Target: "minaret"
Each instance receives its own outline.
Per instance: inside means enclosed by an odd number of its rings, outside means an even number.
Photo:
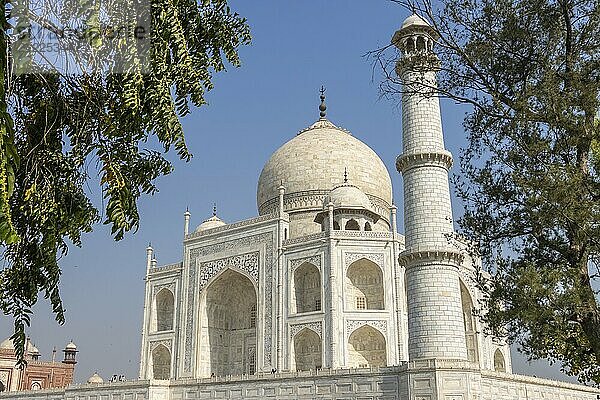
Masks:
[[[186,210],[184,214],[184,236],[187,236],[189,233],[189,226],[191,214],[188,208],[186,208]]]
[[[401,56],[397,63],[396,71],[403,83],[402,106],[403,153],[397,158],[396,167],[403,177],[404,187],[404,220],[406,240],[406,250],[400,254],[399,261],[406,269],[409,339],[408,346],[409,360],[428,359],[451,359],[466,360],[467,356],[458,271],[461,255],[449,242],[453,227],[448,176],[448,171],[452,164],[452,156],[444,147],[436,76],[440,61],[432,50],[437,36],[430,25],[417,15],[413,15],[405,20],[400,30],[395,33],[392,43],[401,50]]]

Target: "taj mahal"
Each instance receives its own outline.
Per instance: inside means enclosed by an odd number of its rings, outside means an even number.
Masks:
[[[477,263],[462,248],[454,233],[448,174],[454,159],[444,146],[439,99],[431,90],[436,81],[435,33],[424,19],[412,14],[395,34],[391,42],[401,50],[396,70],[405,83],[421,80],[427,84],[402,94],[402,148],[395,165],[404,182],[404,235],[398,233],[397,209],[393,201],[390,174],[377,153],[328,117],[324,90],[315,122],[295,134],[270,157],[262,170],[257,187],[258,217],[236,222],[224,222],[216,213],[196,227],[190,226],[191,213],[185,212],[182,262],[158,266],[151,246],[146,251],[146,279],[139,380],[114,383],[92,382],[60,389],[1,394],[0,399],[142,400],[199,399],[369,399],[406,400],[531,399],[600,400],[600,390],[585,386],[513,374],[508,344],[488,336],[473,311],[481,297],[474,280]]]

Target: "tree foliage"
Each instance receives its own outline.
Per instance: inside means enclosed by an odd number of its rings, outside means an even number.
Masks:
[[[155,178],[171,173],[172,165],[165,157],[172,148],[183,161],[191,159],[179,119],[189,113],[191,107],[205,104],[205,91],[212,89],[212,74],[225,69],[226,63],[239,67],[238,48],[251,40],[246,20],[230,10],[225,0],[150,0],[148,12],[152,27],[149,47],[143,51],[126,42],[119,43],[116,52],[102,45],[101,36],[94,36],[89,49],[102,60],[100,68],[83,68],[77,73],[64,73],[37,65],[31,59],[26,73],[17,73],[24,54],[37,55],[31,46],[23,50],[10,45],[10,35],[20,31],[32,14],[21,13],[21,20],[14,17],[18,3],[5,0],[0,45],[0,181],[0,241],[4,265],[0,272],[0,310],[14,318],[14,333],[12,337],[19,359],[23,359],[26,327],[30,324],[31,309],[40,294],[49,299],[58,322],[64,322],[65,316],[59,292],[60,273],[59,259],[66,254],[70,244],[81,246],[81,235],[92,230],[94,224],[100,221],[110,226],[115,239],[120,241],[126,233],[138,229],[140,220],[136,204],[141,195],[156,193]],[[106,209],[101,212],[94,206],[85,187],[99,179]],[[87,7],[85,15],[72,14],[86,22],[87,32],[99,29],[98,10]],[[57,19],[36,15],[37,21],[42,27],[50,27]],[[161,150],[148,145],[148,140],[160,143]],[[22,51],[18,58],[13,53]],[[122,69],[111,68],[118,64]]]
[[[600,2],[584,0],[444,0],[433,4],[428,1],[395,1],[429,19],[439,36],[437,51],[440,59],[439,86],[441,95],[472,106],[464,122],[468,143],[460,158],[461,176],[455,179],[457,195],[465,202],[466,210],[459,222],[462,232],[473,242],[488,274],[480,274],[479,283],[484,295],[482,318],[492,334],[517,342],[521,350],[531,358],[545,358],[562,364],[563,370],[585,382],[600,384],[600,270],[600,132],[597,118],[600,102]],[[383,49],[376,54],[386,77],[381,89],[389,94],[402,92],[401,82],[393,73],[393,62],[397,55]]]

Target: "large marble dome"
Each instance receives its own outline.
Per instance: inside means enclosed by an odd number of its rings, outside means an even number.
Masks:
[[[276,151],[263,168],[258,182],[257,199],[258,210],[261,215],[275,211],[278,203],[279,188],[282,184],[285,188],[284,205],[285,211],[294,214],[322,209],[324,199],[333,188],[344,181],[344,171],[347,170],[349,182],[364,192],[373,204],[373,209],[380,214],[385,220],[389,220],[389,210],[392,200],[392,189],[390,176],[383,162],[372,149],[345,130],[336,126],[325,118],[321,118],[317,122],[300,132]]]

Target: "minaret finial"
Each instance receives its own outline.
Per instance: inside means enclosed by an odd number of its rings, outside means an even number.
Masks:
[[[213,203],[213,216],[216,216],[217,214],[217,207],[216,203]]]
[[[326,110],[327,108],[325,102],[325,90],[324,86],[321,86],[320,93],[320,97],[321,103],[319,107],[320,113],[320,117],[321,119],[325,119],[326,115]]]
[[[347,167],[345,167],[344,172],[344,183],[348,183],[348,178]]]

